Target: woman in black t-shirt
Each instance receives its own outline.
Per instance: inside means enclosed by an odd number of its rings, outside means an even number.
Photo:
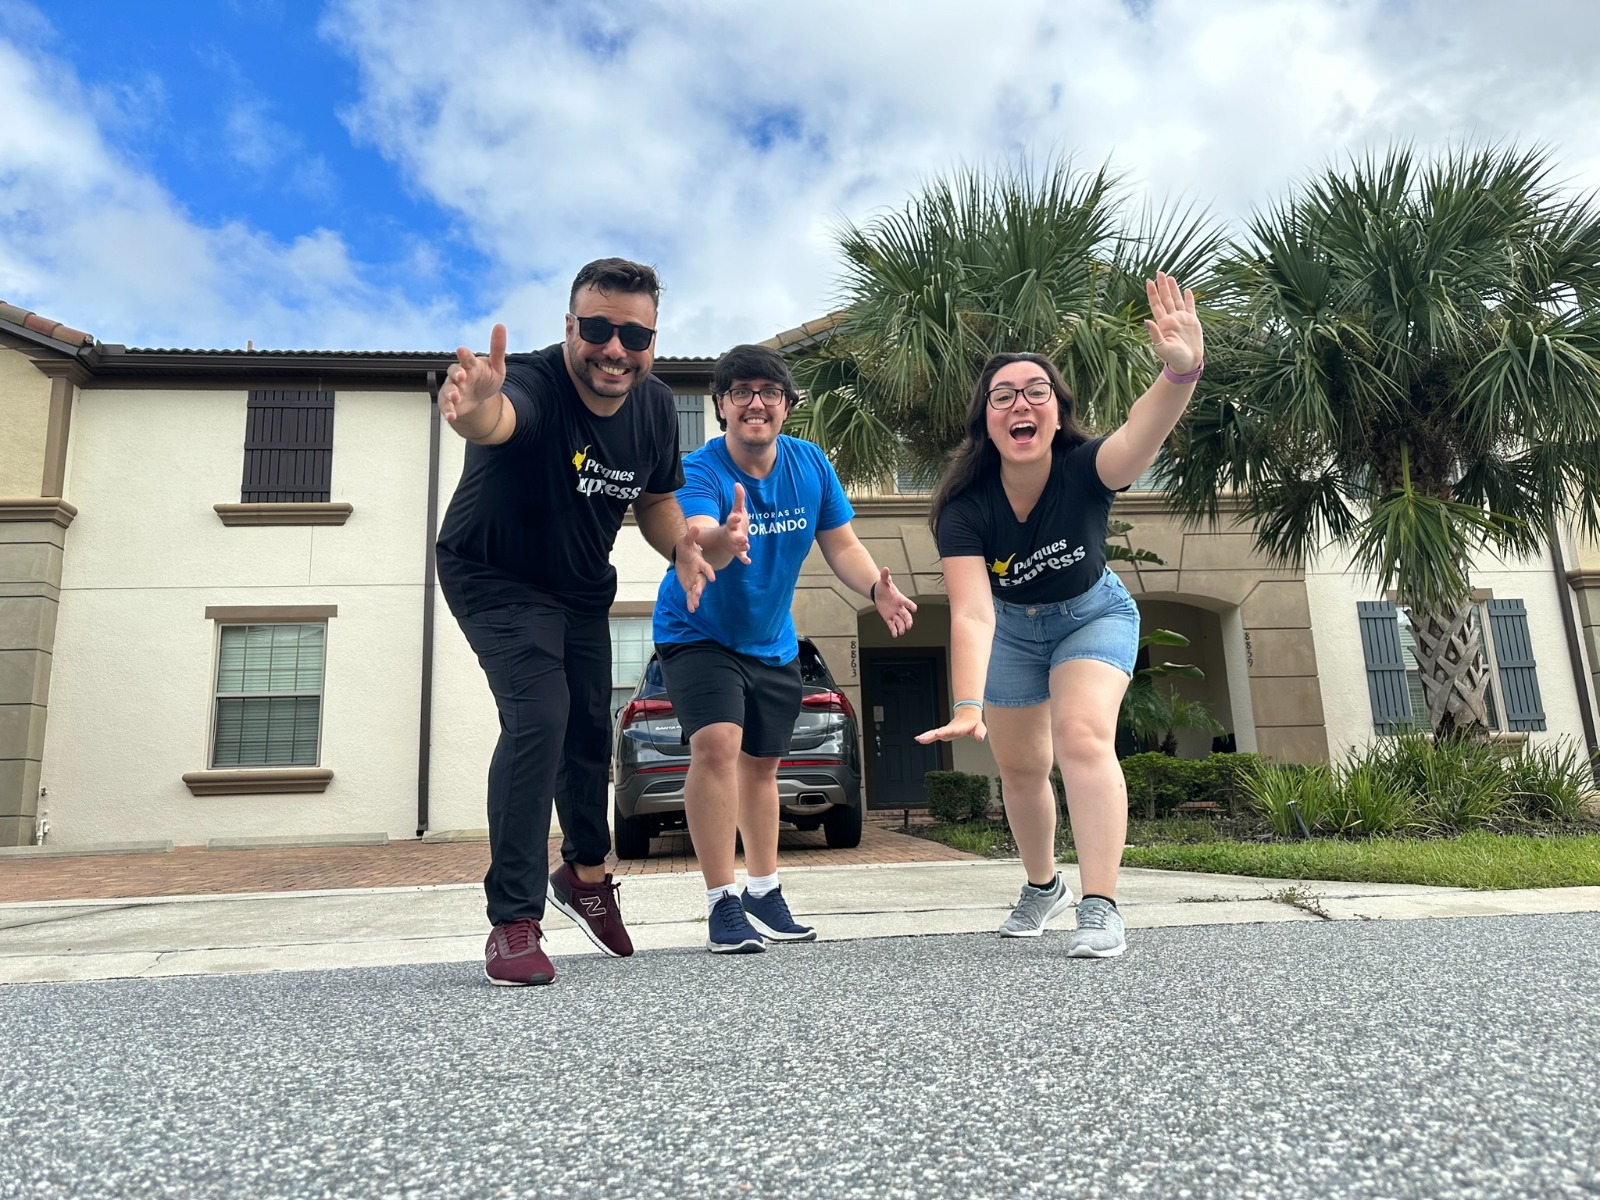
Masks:
[[[991,735],[1008,820],[1028,876],[1017,905],[1000,929],[1001,936],[1037,936],[1073,902],[1055,867],[1056,808],[1049,778],[1052,757],[1061,768],[1080,866],[1082,898],[1068,952],[1073,957],[1116,957],[1127,946],[1114,895],[1126,834],[1126,787],[1113,747],[1119,706],[1135,666],[1139,620],[1133,600],[1105,563],[1104,544],[1112,499],[1148,469],[1190,400],[1203,367],[1203,337],[1192,294],[1162,272],[1146,286],[1152,317],[1144,323],[1164,369],[1114,433],[1095,439],[1077,422],[1073,397],[1052,362],[1038,354],[998,354],[984,366],[971,404],[966,433],[934,495],[931,515],[951,605],[954,707],[948,724],[918,736],[920,742]]]

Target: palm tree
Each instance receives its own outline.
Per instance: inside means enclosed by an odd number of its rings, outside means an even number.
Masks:
[[[1160,679],[1204,679],[1204,671],[1196,665],[1161,662],[1136,670],[1122,701],[1119,714],[1119,725],[1127,731],[1139,751],[1157,750],[1170,756],[1177,754],[1177,732],[1193,730],[1219,735],[1227,732],[1202,702],[1182,699],[1170,685],[1164,690],[1155,682]],[[1188,638],[1172,630],[1154,629],[1139,638],[1140,650],[1150,647],[1187,647],[1190,643]]]
[[[901,469],[936,475],[947,451],[959,442],[972,387],[984,362],[996,352],[1030,350],[1046,354],[1059,365],[1089,424],[1118,420],[1149,383],[1156,367],[1141,320],[1148,310],[1143,281],[1159,266],[1189,283],[1198,281],[1221,238],[1209,219],[1189,209],[1149,210],[1129,222],[1125,192],[1107,168],[1078,172],[1067,159],[1051,159],[1036,171],[1026,160],[997,170],[965,169],[928,183],[904,208],[838,231],[844,266],[838,320],[793,363],[809,402],[796,410],[788,431],[821,444],[847,485],[874,485]]]
[[[1600,515],[1600,222],[1593,196],[1572,195],[1553,181],[1546,152],[1463,148],[1423,162],[1404,147],[1321,173],[1279,206],[1258,216],[1218,266],[1219,303],[1237,318],[1208,326],[1209,375],[1169,455],[1169,495],[1191,519],[1216,519],[1220,494],[1238,492],[1261,549],[1278,562],[1302,563],[1319,548],[1334,543],[1410,608],[1429,726],[1440,739],[1485,727],[1487,677],[1470,601],[1470,567],[1480,552],[1520,556],[1539,552],[1560,522],[1575,516],[1592,532]]]

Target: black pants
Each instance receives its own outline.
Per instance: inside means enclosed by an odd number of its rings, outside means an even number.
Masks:
[[[605,808],[610,747],[611,651],[607,613],[575,613],[549,600],[536,600],[457,617],[487,676],[498,709],[501,734],[489,768],[487,802],[491,864],[485,879],[488,919],[495,924],[527,917],[543,918],[548,877],[548,842],[553,798],[565,836],[561,852],[565,861],[582,865],[603,865],[611,846]]]

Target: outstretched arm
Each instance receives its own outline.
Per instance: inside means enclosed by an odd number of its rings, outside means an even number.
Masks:
[[[985,740],[987,730],[981,705],[992,646],[995,619],[986,563],[979,557],[943,558],[942,563],[951,610],[952,682],[952,709],[950,719],[944,726],[917,735],[916,740],[924,744],[970,736],[979,741]]]
[[[720,523],[710,517],[696,516],[689,518],[689,526],[707,560],[714,569],[720,570],[737,557],[744,564],[749,564],[749,522],[743,485],[736,482],[734,486],[734,502],[726,520]]]
[[[917,605],[895,587],[888,568],[879,568],[848,522],[833,529],[819,532],[815,540],[834,574],[853,591],[871,599],[892,636],[897,637],[911,629]]]
[[[480,358],[466,347],[457,347],[457,362],[450,365],[438,396],[440,413],[455,431],[468,440],[483,445],[499,444],[508,440],[516,430],[516,413],[503,391],[506,375],[505,359],[507,332],[503,323],[492,328],[488,358]]]
[[[1161,447],[1182,415],[1192,397],[1204,354],[1203,335],[1192,290],[1182,289],[1172,277],[1158,271],[1156,280],[1146,282],[1152,317],[1144,322],[1153,348],[1165,365],[1153,385],[1133,404],[1126,422],[1106,438],[1097,455],[1096,468],[1103,485],[1115,491],[1130,485],[1153,464]]]
[[[680,505],[673,493],[644,493],[634,503],[634,512],[641,533],[652,547],[673,562],[678,579],[685,592],[687,608],[691,612],[695,611],[706,584],[715,580],[715,571],[705,559],[698,543],[685,521]]]

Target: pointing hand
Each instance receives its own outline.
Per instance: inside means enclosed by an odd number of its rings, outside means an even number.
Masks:
[[[479,427],[492,410],[494,422],[498,423],[499,409],[485,409],[490,401],[501,394],[506,376],[505,362],[507,334],[504,324],[497,324],[492,328],[488,358],[480,358],[465,346],[457,348],[457,362],[450,365],[439,393],[439,411],[451,425],[476,431],[468,435],[481,437],[493,432],[493,427],[485,429]]]
[[[745,564],[749,564],[750,560],[748,552],[750,547],[749,530],[749,518],[745,503],[745,493],[742,484],[735,483],[733,507],[723,526],[729,549],[735,557]]]

